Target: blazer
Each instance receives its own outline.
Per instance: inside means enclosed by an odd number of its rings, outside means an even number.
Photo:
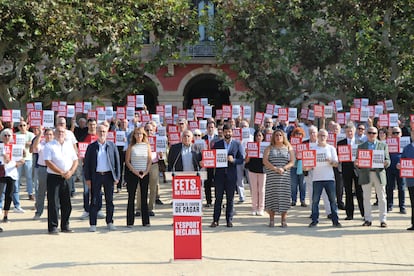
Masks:
[[[216,168],[216,180],[218,176],[220,176],[224,177],[226,175],[227,179],[231,179],[235,181],[236,183],[237,174],[237,170],[236,165],[241,164],[243,164],[244,160],[244,150],[240,142],[236,140],[232,139],[230,146],[228,150],[228,155],[232,155],[234,159],[234,162],[228,162],[228,167],[226,168]],[[214,145],[213,149],[225,149],[224,143],[224,139],[217,141]]]
[[[97,164],[97,156],[99,149],[98,140],[88,145],[85,155],[83,167],[84,172],[85,180],[90,180],[93,182],[95,181]],[[114,181],[120,179],[120,161],[118,149],[114,143],[110,141],[106,141],[106,152],[109,164]]]
[[[374,169],[377,175],[380,181],[381,185],[386,185],[387,181],[386,174],[386,170],[384,170],[390,166],[390,158],[388,150],[388,145],[379,141],[376,141],[376,145],[375,149],[378,150],[384,150],[385,159],[386,163],[385,167],[380,169]],[[358,179],[358,184],[363,185],[371,183],[370,179],[369,174],[373,169],[367,168],[359,168],[358,171],[359,178]],[[364,142],[358,146],[358,149],[368,149],[368,142]]]
[[[356,167],[354,166],[354,162],[350,161],[352,162],[341,162],[342,173],[343,175],[354,176],[358,177],[358,171]],[[348,139],[347,138],[340,140],[337,144],[338,146],[343,145],[348,145]]]
[[[168,171],[183,171],[182,154],[181,156],[182,148],[183,143],[179,143],[172,145],[169,151],[168,156]],[[199,171],[200,169],[199,163],[201,160],[201,153],[197,153],[192,149],[191,151],[194,171]]]
[[[210,144],[209,143],[209,148],[212,148],[215,142],[219,140],[218,137],[218,135],[216,134],[213,135],[213,139],[209,141],[208,140],[208,136],[207,134],[202,137],[203,140],[207,140]]]

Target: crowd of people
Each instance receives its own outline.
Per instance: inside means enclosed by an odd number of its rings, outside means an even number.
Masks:
[[[219,226],[222,209],[225,205],[226,227],[233,227],[233,219],[235,212],[235,194],[239,196],[238,204],[244,204],[246,197],[245,185],[249,184],[251,199],[251,215],[257,216],[269,215],[269,227],[275,227],[275,214],[280,215],[280,227],[287,228],[288,210],[299,202],[302,208],[310,207],[310,228],[318,225],[320,213],[319,203],[322,196],[326,215],[332,222],[333,227],[341,227],[338,209],[346,210],[345,220],[353,220],[355,214],[354,199],[356,195],[359,212],[364,221],[362,226],[370,227],[373,221],[371,200],[372,186],[374,186],[379,214],[379,227],[387,228],[387,213],[394,210],[394,189],[398,189],[398,207],[400,214],[406,214],[405,189],[407,185],[412,205],[414,201],[414,178],[400,178],[400,158],[414,158],[414,130],[410,131],[406,126],[376,127],[371,119],[362,123],[349,122],[342,126],[332,120],[325,126],[325,120],[319,121],[319,128],[309,120],[288,123],[275,117],[265,117],[262,124],[253,126],[249,120],[239,118],[224,120],[207,119],[206,129],[191,128],[186,118],[176,119],[176,128],[181,141],[167,146],[165,151],[154,151],[149,138],[160,135],[157,130],[163,126],[157,121],[140,122],[139,115],[132,119],[102,121],[98,123],[96,119],[79,116],[71,119],[58,116],[55,128],[44,128],[40,126],[31,126],[23,117],[17,125],[10,122],[0,122],[2,154],[1,165],[4,169],[4,176],[0,177],[1,205],[3,212],[3,223],[7,223],[12,202],[16,213],[26,212],[20,206],[20,182],[25,178],[27,199],[35,201],[34,221],[41,218],[47,200],[48,232],[54,234],[74,232],[69,223],[72,209],[71,200],[75,192],[75,180],[83,182],[83,211],[81,219],[89,219],[89,232],[97,232],[97,220],[105,218],[107,228],[111,231],[117,230],[113,220],[114,208],[114,193],[120,193],[125,186],[129,195],[126,213],[126,227],[134,227],[135,217],[141,217],[143,227],[150,227],[150,217],[155,216],[155,204],[164,204],[160,199],[160,175],[166,182],[165,171],[206,171],[207,178],[203,181],[205,208],[214,208],[210,227],[214,228]],[[227,167],[203,169],[202,151],[208,149],[225,149],[227,153]],[[376,166],[363,166],[358,151],[373,150],[381,153],[381,164]],[[403,135],[411,137],[411,141],[400,150],[389,152],[387,138],[400,139]],[[316,157],[313,166],[303,161],[301,145],[308,150],[314,150]],[[17,144],[13,139],[13,134],[20,134],[19,139],[23,139],[20,155],[8,150],[10,145]],[[259,156],[249,156],[246,145],[252,142],[262,145]],[[352,159],[341,160],[337,148],[347,146],[352,150]],[[114,143],[107,138],[110,131],[122,133],[123,144]],[[247,129],[248,135],[236,138],[232,132]],[[80,142],[88,144],[83,157],[78,146]],[[414,213],[411,214],[411,226],[406,230],[414,230]],[[102,193],[105,200],[105,213],[102,209]],[[327,140],[330,134],[335,140]],[[223,205],[224,194],[227,200]]]

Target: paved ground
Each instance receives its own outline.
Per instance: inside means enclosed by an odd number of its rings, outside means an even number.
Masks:
[[[21,199],[22,205],[27,211],[23,214],[9,213],[10,223],[0,225],[5,229],[0,235],[0,252],[1,264],[0,275],[57,275],[63,273],[70,275],[255,275],[384,275],[414,275],[414,232],[406,231],[410,221],[410,214],[402,215],[396,212],[389,213],[388,226],[385,230],[379,227],[379,222],[375,221],[372,227],[362,227],[362,217],[351,221],[340,220],[344,228],[336,229],[331,227],[331,222],[324,216],[317,228],[312,229],[308,228],[310,209],[297,206],[290,210],[288,218],[288,228],[268,228],[268,217],[254,217],[250,214],[249,201],[236,207],[237,214],[234,219],[234,228],[228,228],[221,226],[215,229],[207,227],[211,223],[212,209],[204,209],[203,224],[203,259],[196,261],[173,261],[173,241],[171,205],[157,206],[156,216],[151,218],[151,228],[141,227],[139,217],[133,230],[125,228],[127,191],[115,195],[115,223],[118,227],[118,231],[110,232],[106,229],[104,220],[98,220],[98,232],[88,233],[88,221],[83,221],[78,219],[82,212],[82,202],[81,185],[77,182],[77,192],[72,201],[73,207],[71,218],[71,226],[76,232],[72,234],[61,233],[56,236],[47,235],[47,221],[45,216],[39,221],[33,221],[32,201]],[[170,202],[170,184],[162,184],[162,200],[166,203]],[[378,218],[377,210],[374,206],[374,218]],[[344,211],[340,211],[340,218],[345,218]]]

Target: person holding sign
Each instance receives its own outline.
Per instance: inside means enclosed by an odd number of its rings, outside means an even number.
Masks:
[[[226,194],[226,227],[233,227],[233,222],[234,194],[237,188],[236,184],[237,178],[237,165],[244,163],[244,149],[239,141],[232,139],[232,135],[233,131],[230,125],[227,124],[223,126],[223,131],[224,139],[217,141],[214,145],[213,149],[227,149],[227,167],[223,168],[216,168],[214,180],[215,179],[216,189],[215,187],[216,196],[214,206],[213,221],[210,226],[212,228],[219,226],[219,221],[221,213],[224,191]]]
[[[248,151],[249,153],[249,145],[246,153],[245,166],[248,170],[249,181],[251,189],[252,215],[263,216],[264,212],[265,189],[266,175],[263,169],[263,159],[260,155],[260,144],[264,138],[263,134],[260,130],[256,130],[254,134],[254,141],[257,146],[257,157],[250,157]],[[247,143],[248,145],[251,143]]]
[[[330,204],[332,222],[334,227],[342,227],[338,220],[338,209],[336,201],[336,197],[335,178],[333,168],[338,166],[338,156],[335,148],[327,143],[328,132],[324,129],[318,131],[318,143],[316,149],[316,165],[313,169],[313,177],[312,214],[312,221],[309,225],[309,227],[316,227],[319,221],[319,202],[323,189],[327,193]]]
[[[2,194],[4,190],[4,185],[6,185],[5,196],[5,201],[3,211],[4,209],[4,216],[2,222],[8,222],[8,214],[10,209],[15,183],[19,176],[17,168],[22,166],[26,162],[23,158],[18,161],[13,161],[11,157],[11,153],[3,152],[2,157],[3,161],[1,163],[4,167],[5,172],[5,176],[0,178],[0,190]],[[11,129],[6,128],[1,133],[1,139],[5,147],[8,147],[8,145],[11,145],[12,133]],[[0,204],[0,208],[2,207]]]
[[[399,209],[401,214],[406,214],[405,201],[405,181],[400,177],[400,173],[396,167],[396,164],[400,162],[401,155],[400,150],[401,146],[400,141],[402,134],[401,127],[392,127],[391,133],[391,137],[386,140],[390,142],[389,147],[389,151],[391,163],[389,167],[386,170],[387,179],[386,188],[387,209],[388,213],[392,211],[394,200],[394,189],[397,184],[398,191]]]
[[[291,179],[291,206],[296,206],[297,200],[298,189],[299,187],[300,202],[302,207],[307,207],[305,202],[306,190],[306,183],[304,182],[304,178],[302,165],[302,161],[297,155],[294,165],[291,169],[290,175]],[[305,135],[305,131],[300,127],[296,127],[292,132],[291,138],[291,142],[293,146],[292,138],[298,140],[296,141],[300,143]]]
[[[414,231],[414,178],[414,168],[410,167],[412,168],[408,168],[411,170],[411,177],[407,177],[403,179],[405,180],[408,188],[412,209],[411,214],[411,227],[407,228],[407,230],[412,231]],[[406,146],[403,150],[401,156],[401,160],[407,159],[410,161],[414,160],[414,129],[412,129],[411,132],[411,139],[413,142]],[[403,167],[401,164],[402,161],[398,163],[397,162],[396,168],[399,170],[403,169]]]
[[[44,203],[46,194],[47,184],[47,167],[44,158],[44,149],[47,143],[52,141],[54,139],[54,135],[53,130],[49,128],[41,131],[35,138],[33,142],[32,148],[37,150],[38,156],[37,163],[34,169],[38,177],[38,186],[36,194],[36,199],[35,206],[36,210],[35,215],[33,219],[36,220],[40,219],[44,209]],[[44,139],[41,138],[44,136]]]
[[[383,228],[387,227],[386,218],[387,211],[385,187],[386,183],[386,169],[390,164],[390,159],[388,149],[388,145],[377,140],[378,132],[376,127],[369,127],[367,132],[368,136],[367,141],[359,145],[357,158],[355,161],[355,165],[359,168],[358,172],[359,172],[358,184],[362,186],[363,194],[365,220],[362,226],[372,226],[371,199],[371,186],[374,184],[378,199],[380,226]],[[375,150],[383,152],[382,168],[373,168],[372,163],[374,163],[373,154],[370,157],[371,165],[363,166],[363,156],[360,152],[367,152],[362,150],[370,150],[371,154]]]
[[[265,208],[269,215],[269,227],[274,227],[274,219],[275,213],[281,213],[281,227],[287,227],[286,217],[287,219],[287,212],[291,205],[291,193],[290,170],[294,164],[295,158],[293,149],[287,139],[285,132],[280,129],[276,129],[273,133],[270,143],[271,143],[265,150],[263,156],[263,164],[265,167],[266,176],[265,195]]]

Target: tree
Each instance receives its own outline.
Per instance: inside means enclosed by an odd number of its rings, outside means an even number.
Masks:
[[[413,82],[413,24],[411,18],[414,3],[410,1],[393,1],[389,0],[365,1],[349,0],[335,1],[273,1],[269,0],[259,1],[231,1],[216,1],[218,11],[215,23],[217,44],[220,53],[219,60],[223,63],[231,63],[234,69],[250,89],[246,98],[252,100],[257,99],[259,103],[274,102],[287,105],[296,98],[339,98],[349,105],[353,97],[369,97],[372,103],[385,99],[393,99],[397,109],[405,110],[412,105],[410,101]]]
[[[11,56],[15,59],[13,68],[7,72],[8,78],[1,79],[3,90],[13,98],[22,102],[31,101],[40,99],[47,104],[54,99],[71,100],[89,99],[94,96],[107,96],[119,101],[125,94],[138,91],[146,72],[154,72],[158,68],[165,65],[169,59],[176,59],[183,43],[197,37],[197,16],[187,1],[160,0],[152,1],[115,0],[117,1],[91,0],[64,1],[48,0],[38,2],[19,1],[3,1],[1,5],[2,14],[2,19],[0,27],[2,53],[0,63],[8,63]],[[148,47],[154,49],[149,57],[142,51],[147,42],[150,31],[154,33],[154,39]],[[22,31],[16,32],[19,27]]]

